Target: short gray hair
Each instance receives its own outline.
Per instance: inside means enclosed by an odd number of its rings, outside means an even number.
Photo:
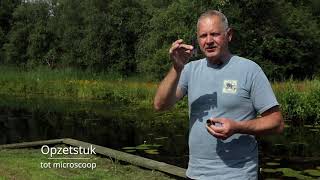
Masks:
[[[197,29],[199,28],[199,24],[202,19],[207,18],[214,16],[216,16],[220,17],[221,20],[223,24],[225,30],[227,30],[229,28],[228,21],[227,17],[222,13],[220,11],[214,10],[209,10],[205,12],[201,14],[201,15],[198,19],[197,25]]]

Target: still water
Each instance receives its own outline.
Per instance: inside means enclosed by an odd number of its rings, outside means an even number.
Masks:
[[[132,105],[128,106],[124,105],[109,104],[105,102],[95,101],[86,102],[82,101],[75,101],[71,99],[59,100],[42,97],[20,97],[0,96],[0,144],[16,143],[20,142],[62,138],[72,138],[107,147],[124,151],[171,164],[186,168],[188,159],[188,148],[187,143],[188,127],[187,112],[170,111],[165,113],[156,113],[151,108],[145,109],[139,108]],[[282,135],[276,136],[258,137],[261,173],[262,179],[272,178],[289,179],[316,179],[320,177],[320,136],[319,127],[315,126],[304,126],[300,127],[287,127]]]

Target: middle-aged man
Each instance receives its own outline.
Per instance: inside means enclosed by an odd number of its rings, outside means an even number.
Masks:
[[[267,78],[261,68],[253,61],[231,54],[228,48],[228,44],[232,38],[232,31],[228,26],[227,18],[219,11],[211,10],[204,13],[199,17],[197,25],[197,37],[200,48],[206,58],[187,63],[192,53],[194,47],[186,44],[181,39],[174,42],[169,51],[173,66],[161,83],[154,98],[154,106],[156,110],[164,110],[169,108],[186,95],[188,96],[190,126],[189,137],[189,162],[186,176],[191,179],[230,179],[245,180],[258,178],[258,148],[254,135],[262,135],[282,132],[284,125],[278,103]],[[257,113],[262,116],[257,118]]]

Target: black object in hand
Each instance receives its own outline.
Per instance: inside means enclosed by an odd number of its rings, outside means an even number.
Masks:
[[[206,121],[207,125],[207,126],[214,125],[216,124],[209,119]]]

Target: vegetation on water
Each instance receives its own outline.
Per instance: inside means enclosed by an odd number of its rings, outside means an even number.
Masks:
[[[267,169],[262,169],[262,174],[269,174],[269,176],[272,176],[272,174],[278,174],[277,178],[278,177],[289,178],[299,179],[304,180],[315,179],[320,177],[320,170],[316,169],[310,169],[302,171],[296,170],[289,168],[283,168],[269,169],[265,168]]]
[[[268,162],[267,165],[269,166],[278,167],[281,163],[281,167],[287,167],[287,164],[291,164],[291,168],[296,164],[296,168],[302,168],[301,164],[307,165],[305,164],[319,164],[320,158],[320,154],[319,150],[320,145],[320,141],[314,141],[315,137],[320,137],[320,126],[305,125],[300,127],[292,126],[287,126],[284,132],[280,135],[275,135],[259,137],[257,138],[265,155],[266,156],[271,155],[269,158],[262,156],[264,162]],[[284,159],[278,159],[277,161],[274,157],[281,157]],[[312,129],[316,130],[318,131],[312,131]]]
[[[270,80],[284,80],[292,76],[301,79],[319,74],[320,64],[318,51],[320,46],[320,27],[319,14],[320,4],[318,0],[239,0],[221,0],[217,1],[195,0],[181,0],[177,1],[169,0],[84,0],[80,1],[60,0],[0,0],[0,64],[32,68],[43,65],[53,68],[75,68],[97,72],[112,72],[127,75],[139,73],[150,79],[159,79],[164,76],[171,64],[168,57],[168,49],[171,43],[181,37],[188,43],[195,39],[197,19],[201,13],[208,9],[218,9],[225,13],[235,33],[233,42],[230,47],[233,53],[253,60],[263,67]],[[199,48],[197,48],[198,53],[192,60],[201,58]]]
[[[320,153],[319,151],[320,141],[315,141],[314,138],[320,136],[320,126],[305,125],[305,126],[296,127],[288,126],[286,128],[282,135],[270,136],[259,137],[260,166],[261,170],[260,171],[263,179],[270,179],[274,178],[287,179],[291,178],[294,179],[316,179],[320,178],[320,171],[319,167]],[[319,130],[317,131],[310,131],[311,128]]]
[[[135,166],[124,164],[108,158],[106,157],[90,155],[65,155],[62,157],[68,157],[77,158],[85,156],[85,158],[91,158],[88,160],[77,160],[73,159],[69,160],[56,160],[48,159],[47,155],[43,155],[39,149],[2,149],[0,152],[0,180],[6,180],[13,179],[18,180],[22,180],[63,179],[95,179],[118,180],[122,180],[133,179],[137,180],[144,179],[155,179],[159,180],[174,179],[160,172],[142,169]],[[96,163],[97,167],[93,169],[83,168],[41,168],[41,162],[61,163]]]
[[[162,146],[158,144],[141,144],[135,147],[125,147],[121,149],[125,151],[126,152],[131,153],[141,150],[139,151],[143,151],[148,154],[155,154],[153,155],[159,154],[158,149],[158,148]]]

